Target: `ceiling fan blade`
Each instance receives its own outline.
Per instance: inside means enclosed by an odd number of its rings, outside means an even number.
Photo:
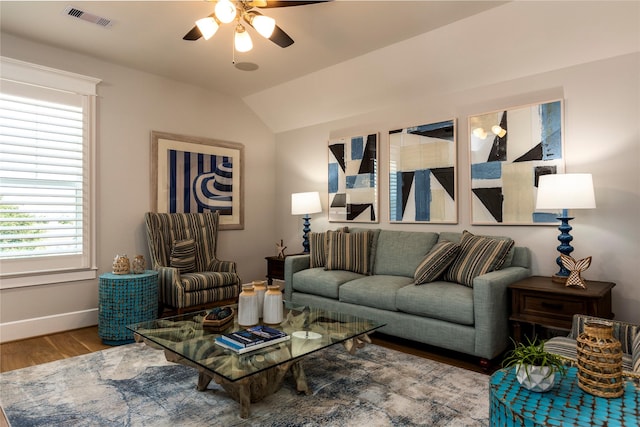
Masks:
[[[293,44],[294,40],[285,32],[281,28],[276,25],[273,34],[268,38],[273,42],[279,46],[285,48]]]
[[[293,1],[283,0],[279,1],[273,0],[268,0],[264,1],[258,1],[258,3],[267,3],[264,5],[260,5],[255,7],[264,8],[274,8],[281,7],[298,6],[307,5],[332,1],[333,0],[326,0],[304,1]]]
[[[183,40],[192,41],[198,40],[202,37],[202,33],[201,32],[197,26],[194,26],[183,38]]]

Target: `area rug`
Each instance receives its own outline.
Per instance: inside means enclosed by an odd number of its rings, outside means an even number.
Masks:
[[[239,418],[239,404],[231,399],[222,388],[213,382],[202,393],[196,390],[197,373],[195,369],[167,362],[162,351],[140,344],[131,344],[81,356],[0,374],[0,402],[12,427],[37,426],[303,426],[488,426],[488,376],[373,345],[361,349],[354,355],[350,355],[339,345],[312,354],[304,360],[304,367],[311,394],[307,396],[296,393],[291,377],[277,393],[260,402],[252,404],[250,419]]]

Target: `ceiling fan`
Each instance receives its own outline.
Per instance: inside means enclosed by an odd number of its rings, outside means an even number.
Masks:
[[[242,22],[253,28],[261,35],[284,49],[295,42],[289,35],[276,25],[274,19],[261,14],[257,9],[296,6],[327,2],[332,0],[299,1],[247,0],[216,0],[214,12],[208,16],[197,21],[195,26],[182,38],[185,40],[194,41],[204,37],[206,41],[213,36],[222,24],[236,22],[234,41],[235,51],[246,52],[252,49],[253,43]]]

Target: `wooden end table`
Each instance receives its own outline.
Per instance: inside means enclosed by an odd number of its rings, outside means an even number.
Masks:
[[[509,319],[512,323],[513,331],[513,339],[517,342],[521,342],[521,322],[553,329],[571,330],[573,314],[582,314],[612,319],[614,316],[611,305],[611,291],[615,284],[611,282],[593,281],[586,280],[586,289],[566,286],[552,281],[551,277],[533,276],[519,281],[508,286],[511,294],[511,313]]]
[[[287,256],[298,255],[302,254],[293,254],[291,255],[285,255],[283,259],[276,256],[270,256],[265,258],[267,262],[267,273],[268,285],[272,285],[273,279],[284,280],[284,269],[285,259]]]

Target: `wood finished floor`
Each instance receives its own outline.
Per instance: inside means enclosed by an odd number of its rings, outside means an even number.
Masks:
[[[0,344],[0,372],[4,372],[77,356],[107,349],[112,347],[103,344],[98,334],[98,326],[85,328],[17,341]],[[478,372],[491,373],[500,367],[497,363],[489,372],[484,372],[480,367],[478,359],[457,353],[449,352],[411,341],[396,338],[377,333],[372,336],[372,343],[416,356],[438,361],[462,368]],[[8,427],[4,416],[0,416],[0,427]]]

